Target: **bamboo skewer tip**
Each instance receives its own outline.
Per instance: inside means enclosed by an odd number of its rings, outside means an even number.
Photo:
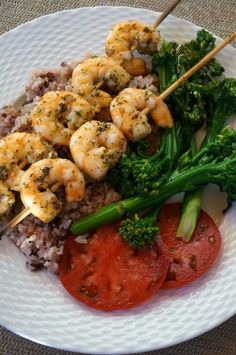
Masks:
[[[157,28],[161,23],[175,8],[182,0],[174,0],[161,14],[155,21],[153,25],[154,28]]]
[[[30,208],[24,208],[23,210],[1,229],[0,230],[0,238],[9,230],[13,228],[18,224],[31,213]]]

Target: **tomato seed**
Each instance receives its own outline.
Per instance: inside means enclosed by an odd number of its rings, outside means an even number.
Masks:
[[[88,277],[93,275],[93,271],[90,271],[86,273],[81,277],[81,280],[86,280]]]
[[[214,245],[215,243],[215,239],[214,235],[211,235],[208,239],[210,243]]]
[[[82,286],[80,289],[80,293],[81,293],[90,298],[94,298],[98,295],[98,291],[96,287],[97,286],[91,285],[90,286],[86,287],[88,286]]]
[[[197,271],[197,264],[196,266],[197,262],[197,259],[195,255],[191,254],[188,255],[189,261],[189,265],[193,271]]]
[[[166,280],[176,280],[176,272],[169,269],[167,273]]]

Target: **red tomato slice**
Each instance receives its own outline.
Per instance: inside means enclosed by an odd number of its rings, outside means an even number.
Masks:
[[[177,203],[164,205],[159,215],[158,225],[160,229],[160,243],[163,242],[163,249],[170,262],[169,268],[166,279],[161,288],[174,288],[183,286],[193,281],[206,272],[214,262],[218,254],[221,243],[221,235],[216,225],[206,212],[201,210],[197,226],[191,241],[188,243],[183,242],[180,238],[176,238],[176,232],[181,211],[181,204]]]
[[[169,264],[168,259],[163,255],[159,246],[146,250],[138,250],[129,247],[118,234],[116,225],[110,224],[101,227],[90,237],[87,244],[79,244],[74,241],[74,237],[70,237],[65,244],[64,251],[59,264],[59,274],[61,282],[70,294],[80,301],[92,307],[106,311],[126,309],[139,305],[156,293],[161,286],[166,276]]]

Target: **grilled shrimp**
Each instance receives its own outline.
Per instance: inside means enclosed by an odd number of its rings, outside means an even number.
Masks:
[[[118,94],[118,95],[112,102],[110,108],[111,115],[113,123],[132,141],[137,141],[147,136],[151,131],[151,127],[146,113],[142,112],[145,108],[149,108],[152,117],[156,124],[161,127],[172,127],[173,121],[171,114],[165,103],[150,91],[141,89],[131,88],[126,88]]]
[[[38,134],[34,133],[18,132],[11,134],[0,140],[0,180],[4,182],[12,190],[19,191],[21,187],[20,184],[21,178],[24,173],[24,168],[30,164],[47,157],[53,158],[57,156],[56,152],[54,150],[51,145],[43,140]]]
[[[34,108],[31,114],[32,125],[37,133],[40,133],[42,136],[53,144],[65,145],[69,145],[70,138],[74,131],[80,127],[85,122],[92,119],[95,113],[88,101],[73,93],[66,91],[50,91],[43,95],[36,106]]]
[[[81,126],[71,137],[70,148],[72,156],[77,166],[88,176],[95,180],[101,180],[106,174],[109,169],[114,166],[126,149],[126,139],[122,133],[114,124],[96,121],[90,121]]]
[[[140,54],[152,54],[156,51],[159,40],[159,34],[153,26],[144,24],[144,23],[136,21],[125,21],[117,24],[111,29],[108,36],[106,40],[105,47],[106,54],[113,59],[123,66],[131,75],[144,75],[145,71],[145,62],[139,58],[133,57],[133,53],[136,49]]]
[[[0,182],[0,216],[7,212],[13,205],[15,201],[15,197],[6,184],[1,181]]]
[[[51,190],[56,186],[58,187],[64,185],[66,199],[68,203],[79,201],[83,199],[85,192],[85,181],[83,176],[79,169],[70,160],[57,158],[55,159],[43,159],[31,165],[22,178],[22,187],[20,192],[22,201],[26,207],[30,208],[31,213],[45,223],[49,222],[57,216],[61,209],[62,203]]]
[[[83,62],[77,65],[74,70],[72,76],[72,83],[73,91],[78,94],[82,96],[87,100],[93,105],[96,112],[98,112],[103,108],[109,107],[111,100],[111,98],[109,94],[98,88],[101,84],[106,86],[110,90],[114,91],[118,91],[122,90],[126,86],[130,79],[130,75],[119,65],[110,58],[104,57],[92,57],[94,58],[89,58]]]

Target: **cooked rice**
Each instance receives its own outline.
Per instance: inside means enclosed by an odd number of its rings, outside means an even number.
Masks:
[[[43,268],[56,273],[58,270],[58,260],[63,251],[64,242],[67,236],[70,225],[81,217],[91,213],[105,205],[120,199],[120,195],[105,182],[102,183],[94,183],[87,186],[84,200],[79,203],[65,204],[59,215],[50,223],[44,223],[32,215],[27,217],[12,230],[8,234],[8,236],[27,257],[27,266],[32,270],[37,270]],[[81,240],[82,244],[86,242],[86,236],[81,236],[77,241]]]
[[[46,224],[42,222],[31,214],[27,217],[12,230],[7,235],[27,257],[27,266],[32,270],[38,270],[44,268],[51,272],[58,273],[58,263],[60,256],[63,252],[64,243],[67,236],[70,225],[81,217],[91,213],[104,206],[120,199],[119,194],[104,181],[99,183],[88,183],[84,200],[80,203],[66,204],[65,202],[60,214],[51,222]],[[60,68],[55,70],[35,70],[26,87],[26,103],[19,111],[10,106],[6,106],[0,109],[0,138],[16,131],[32,131],[30,119],[30,113],[41,95],[51,90],[71,90],[70,80],[73,69],[78,62],[71,63],[62,63]],[[157,78],[153,75],[148,75],[145,77],[135,77],[130,83],[130,87],[147,88],[156,92],[155,86]],[[2,226],[21,210],[23,206],[18,195],[17,195],[17,202],[11,212],[0,221]],[[57,149],[59,157],[70,157],[67,149],[61,147]],[[86,243],[88,235],[81,235],[76,238],[77,243]]]
[[[37,96],[41,96],[47,92],[50,91],[62,90],[66,90],[71,91],[70,79],[74,68],[79,62],[62,62],[59,69],[55,69],[49,70],[41,69],[35,70],[32,74],[30,79],[26,87],[26,102],[32,102]]]
[[[19,110],[15,110],[12,106],[5,106],[1,109],[0,110],[0,138],[2,138],[10,133],[14,126],[15,126],[17,118],[20,117],[21,113]]]

